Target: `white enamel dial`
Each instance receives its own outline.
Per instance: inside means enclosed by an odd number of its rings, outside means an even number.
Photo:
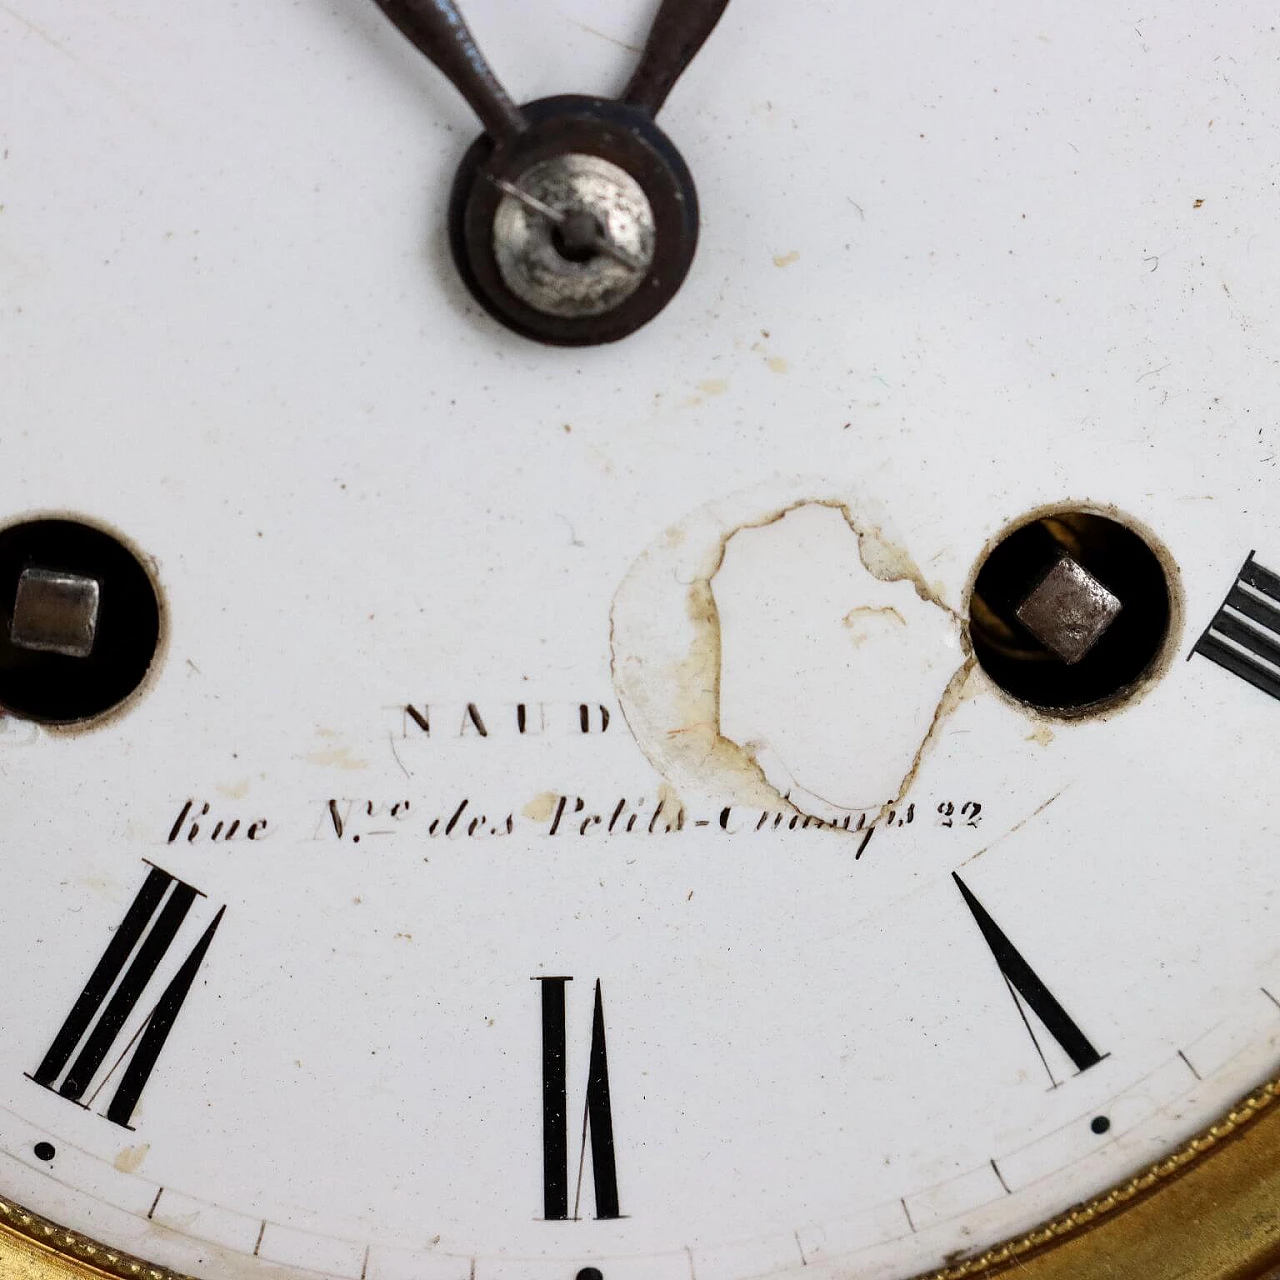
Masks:
[[[506,330],[478,307],[454,272],[445,234],[449,184],[478,127],[446,81],[367,3],[176,7],[153,0],[17,0],[0,8],[0,527],[59,515],[115,531],[144,558],[162,601],[163,644],[146,683],[124,709],[83,730],[0,716],[4,889],[0,897],[0,1192],[59,1222],[201,1280],[574,1280],[732,1280],[799,1273],[900,1280],[1018,1233],[1144,1167],[1211,1122],[1280,1064],[1280,931],[1272,863],[1280,834],[1268,775],[1280,741],[1266,587],[1237,587],[1247,556],[1280,572],[1277,161],[1280,41],[1270,7],[994,5],[973,10],[735,0],[661,115],[698,184],[702,232],[690,277],[659,317],[613,346],[546,348]],[[1168,572],[1169,628],[1139,686],[1103,713],[1045,717],[1000,692],[973,659],[967,631],[975,568],[1005,531],[1043,510],[1100,513],[1140,532]],[[468,2],[466,16],[516,99],[618,90],[653,19],[651,1]],[[1200,635],[1241,625],[1223,603],[1233,586],[1263,619],[1226,647],[1259,679],[1242,679]],[[139,948],[107,961],[132,912]],[[84,1036],[54,1052],[80,998]]]

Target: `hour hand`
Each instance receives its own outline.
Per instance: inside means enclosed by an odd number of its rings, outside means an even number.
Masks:
[[[622,101],[642,109],[652,116],[657,114],[677,81],[704,44],[727,7],[729,0],[662,0],[638,65],[621,97]]]
[[[504,141],[521,134],[527,127],[526,117],[504,89],[478,47],[458,7],[449,0],[376,0],[379,6],[409,41],[445,74],[475,111],[491,138]]]

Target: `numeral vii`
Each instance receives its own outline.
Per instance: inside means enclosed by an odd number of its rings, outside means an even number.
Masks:
[[[577,1220],[589,1129],[597,1219],[618,1219],[620,1215],[606,1048],[601,983],[596,981],[587,1085],[573,1209],[569,1214],[568,1116],[566,1074],[566,983],[573,979],[566,977],[540,977],[533,979],[541,984],[543,1119],[544,1214],[546,1220]]]
[[[1192,650],[1241,678],[1280,701],[1280,577],[1257,563],[1251,551],[1224,603]]]
[[[1079,1074],[1096,1065],[1107,1055],[1099,1053],[957,874],[952,873],[956,884],[995,960],[1021,1018],[1053,1086],[1058,1085],[1022,1003],[1026,1004],[1072,1062]]]
[[[31,1080],[77,1103],[93,1083],[174,942],[200,891],[153,866]],[[127,1128],[141,1096],[225,912],[222,906],[159,995],[156,1002],[84,1104],[87,1108],[123,1065],[124,1069],[104,1115],[113,1122]]]

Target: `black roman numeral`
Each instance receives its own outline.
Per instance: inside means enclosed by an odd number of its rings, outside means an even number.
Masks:
[[[200,891],[157,867],[152,868],[31,1080],[77,1103],[88,1090],[175,939]],[[226,907],[220,909],[160,995],[154,1007],[84,1106],[88,1107],[128,1057],[129,1061],[104,1115],[108,1120],[127,1128],[141,1096],[223,916]]]
[[[1094,1066],[1106,1056],[1098,1052],[957,874],[953,872],[953,878],[995,959],[1025,1026],[1054,1087],[1058,1085],[1034,1031],[1019,1000],[1019,994],[1073,1063],[1079,1073]]]
[[[1200,654],[1274,698],[1280,701],[1280,577],[1256,562],[1251,551],[1224,603],[1192,650],[1192,654]]]
[[[566,985],[570,977],[537,977],[541,984],[542,1026],[544,1217],[548,1220],[578,1220],[582,1180],[589,1127],[597,1219],[618,1219],[620,1215],[601,987],[596,981],[587,1086],[573,1212],[569,1213],[569,1170],[566,1065]]]

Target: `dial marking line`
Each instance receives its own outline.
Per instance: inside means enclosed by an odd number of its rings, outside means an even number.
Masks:
[[[1024,1026],[1032,1040],[1033,1044],[1051,1082],[1051,1090],[1060,1087],[1060,1083],[1053,1074],[1042,1048],[1023,1007],[1017,992],[1007,975],[1001,969],[1001,975],[1005,982],[1007,988]]]
[[[406,767],[399,754],[395,744],[394,736],[389,730],[388,737],[391,752],[401,770],[410,780],[413,776],[410,770]]]
[[[808,1266],[808,1261],[802,1246],[798,1229],[795,1229],[793,1234],[801,1260],[802,1265]]]
[[[585,32],[598,37],[618,47],[638,55],[643,52],[643,48],[625,41],[589,26],[584,23],[575,21],[575,25]]]
[[[258,1257],[265,1232],[266,1220],[262,1220],[255,1244],[252,1252],[254,1257]]]
[[[589,1113],[589,1105],[584,1101],[579,1158],[576,1181],[575,1194],[571,1220],[580,1221],[580,1205],[582,1182],[585,1161]]]
[[[994,1158],[991,1158],[989,1162],[991,1167],[1004,1191],[1008,1194],[1012,1194],[1011,1190],[1007,1184]]]
[[[97,1087],[84,1104],[85,1109],[90,1109],[97,1097],[111,1080],[115,1073],[149,1027],[159,1007],[158,1003],[147,1015],[142,1024],[135,1033]]]
[[[7,4],[2,4],[0,9],[42,41],[73,61],[82,62],[80,58],[65,44],[58,40],[46,30]]]
[[[916,1228],[906,1203],[905,1198],[900,1198],[900,1203],[909,1226],[912,1233],[916,1233]]]
[[[1266,987],[1259,988],[1266,998],[1280,1010],[1280,1000],[1277,1000],[1275,996],[1271,994]]]
[[[1183,1051],[1179,1049],[1176,1054],[1182,1061],[1197,1081],[1202,1081],[1201,1075],[1191,1063]]]
[[[158,1189],[146,1216],[148,1220],[153,1220],[154,1214],[165,1188],[163,1186]]]
[[[1017,832],[1037,817],[1065,793],[1074,783],[1074,779],[1047,800],[1040,805],[1030,814],[1015,824],[990,843],[971,855],[960,864],[961,868],[966,867],[987,853],[992,849]]]

